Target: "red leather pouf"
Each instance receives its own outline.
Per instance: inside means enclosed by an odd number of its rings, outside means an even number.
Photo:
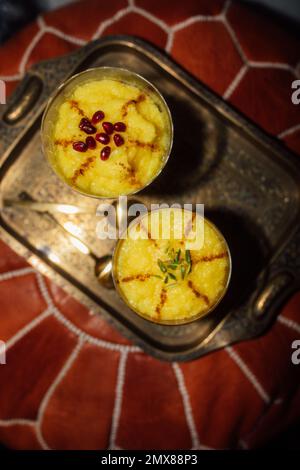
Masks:
[[[104,448],[145,449],[233,448],[259,446],[286,428],[300,416],[299,368],[291,363],[291,342],[300,337],[300,294],[295,295],[281,313],[271,330],[261,338],[229,347],[192,362],[182,364],[161,362],[143,353],[116,332],[99,316],[94,315],[30,267],[0,241],[0,339],[7,342],[7,364],[0,366],[0,441],[6,446],[17,449],[100,449]],[[175,0],[167,2],[111,0],[107,2],[87,0],[75,3],[45,15],[16,35],[0,49],[0,78],[6,80],[10,93],[28,68],[35,62],[69,52],[92,39],[118,33],[140,36],[167,50],[178,62],[269,132],[284,140],[289,147],[300,154],[300,108],[291,103],[291,83],[300,73],[300,40],[286,28],[241,4],[220,0]]]

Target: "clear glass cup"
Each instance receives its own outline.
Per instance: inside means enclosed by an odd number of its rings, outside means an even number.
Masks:
[[[163,169],[167,162],[171,151],[173,140],[173,125],[170,111],[164,99],[158,90],[151,83],[141,76],[125,69],[113,67],[99,67],[86,70],[73,76],[63,83],[61,85],[51,97],[47,105],[42,119],[41,132],[43,152],[52,169],[60,179],[73,189],[84,195],[101,199],[108,199],[115,198],[121,195],[130,195],[139,192],[154,181]],[[148,95],[163,113],[165,113],[168,139],[168,145],[161,159],[161,164],[154,176],[142,186],[134,189],[130,192],[110,195],[100,195],[85,191],[71,184],[56,164],[54,138],[54,130],[58,116],[58,111],[62,103],[67,100],[75,89],[79,86],[89,82],[98,81],[105,79],[109,79],[121,82],[136,87],[140,90]]]
[[[118,241],[113,254],[113,258],[112,271],[115,288],[118,293],[125,303],[134,313],[151,322],[164,325],[173,325],[188,324],[206,316],[214,311],[221,301],[227,292],[230,281],[232,268],[232,261],[229,247],[223,235],[215,225],[205,217],[202,217],[205,221],[213,230],[217,235],[222,243],[228,260],[228,264],[225,281],[222,290],[215,300],[205,311],[201,311],[192,316],[187,316],[186,318],[174,319],[158,319],[144,313],[133,307],[129,300],[120,286],[118,272],[118,261],[121,247],[126,240],[123,235]],[[148,216],[148,213],[141,215],[133,220],[129,225],[126,232],[139,223],[140,223],[143,218]],[[156,212],[161,209],[157,209],[149,213]],[[191,212],[195,214],[192,210]]]

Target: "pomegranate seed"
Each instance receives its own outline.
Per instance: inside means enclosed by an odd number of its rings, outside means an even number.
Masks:
[[[87,148],[88,148],[86,143],[82,141],[75,141],[77,142],[73,142],[73,149],[79,152],[86,152]]]
[[[104,119],[105,115],[103,111],[96,111],[93,116],[91,122],[93,123],[91,124],[96,124],[100,121],[102,121]]]
[[[110,122],[104,122],[103,121],[102,126],[104,130],[107,134],[112,134],[114,129],[114,127],[112,123]]]
[[[95,137],[97,141],[98,141],[103,144],[106,145],[110,142],[110,138],[108,134],[104,133],[97,133]]]
[[[90,126],[91,124],[90,120],[87,118],[82,118],[79,124],[79,128],[82,129],[83,126]]]
[[[109,146],[105,146],[101,151],[100,156],[102,161],[103,159],[104,161],[108,159],[110,155],[111,151],[111,148]]]
[[[88,136],[86,139],[86,144],[89,149],[95,149],[96,147],[96,143],[95,139],[91,136]]]
[[[119,134],[115,134],[113,138],[116,145],[117,146],[119,147],[120,146],[124,144],[124,140],[122,136]]]
[[[126,124],[122,122],[116,122],[114,125],[114,130],[118,132],[125,132],[126,130]]]
[[[81,130],[87,134],[92,134],[96,133],[97,129],[91,124],[87,125],[83,125],[81,128]]]

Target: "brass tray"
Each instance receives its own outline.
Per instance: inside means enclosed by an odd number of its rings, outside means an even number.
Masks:
[[[175,135],[173,150],[167,166],[157,180],[137,197],[146,203],[157,202],[205,203],[205,214],[223,231],[231,249],[233,261],[233,276],[227,295],[213,314],[192,324],[173,327],[152,324],[132,313],[113,291],[100,287],[94,276],[94,260],[76,249],[65,234],[48,215],[17,209],[0,212],[1,237],[36,267],[96,313],[104,316],[124,334],[149,353],[163,360],[189,360],[230,344],[262,334],[275,319],[281,305],[300,284],[300,171],[299,160],[279,143],[261,131],[179,67],[168,57],[144,41],[124,36],[113,36],[93,42],[69,55],[35,65],[28,73],[6,106],[2,108],[0,127],[1,183],[1,197],[16,198],[25,190],[34,199],[40,201],[66,202],[96,206],[98,201],[73,192],[56,178],[47,165],[41,151],[39,131],[41,115],[49,96],[63,80],[75,73],[90,67],[107,65],[124,67],[139,73],[156,85],[168,102],[173,116]],[[112,242],[97,240],[95,236],[95,216],[81,214],[76,216],[55,216],[61,223],[72,222],[83,232],[79,235],[92,247],[97,256],[111,252]]]

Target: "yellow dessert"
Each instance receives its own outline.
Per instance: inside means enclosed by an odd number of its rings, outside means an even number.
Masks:
[[[224,238],[214,225],[195,213],[185,221],[183,215],[188,211],[165,209],[160,209],[143,216],[129,226],[125,238],[119,241],[114,258],[114,277],[117,288],[128,305],[136,312],[146,318],[155,322],[166,323],[184,323],[204,315],[213,309],[223,296],[229,282],[231,262],[228,247]],[[190,249],[192,238],[198,236],[202,242],[198,249]],[[171,220],[169,239],[163,236],[162,227],[168,226],[167,219]],[[178,216],[181,216],[182,234],[178,239]],[[157,239],[153,237],[153,229],[159,230]],[[156,212],[156,217],[152,219],[154,212]]]
[[[77,85],[74,89],[58,107],[53,139],[54,147],[51,162],[57,172],[68,184],[85,193],[96,196],[105,197],[112,197],[129,194],[137,191],[151,182],[160,171],[170,150],[171,128],[169,115],[164,106],[160,106],[149,91],[115,79],[108,78],[90,81]],[[88,120],[94,129],[87,133],[84,129],[84,120]],[[105,123],[117,127],[112,130],[109,126],[104,129]],[[99,118],[99,112],[103,114],[97,123],[97,112]],[[106,134],[101,140],[100,134]]]

